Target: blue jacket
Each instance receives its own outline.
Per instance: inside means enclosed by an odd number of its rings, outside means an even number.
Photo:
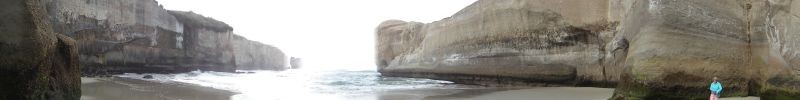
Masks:
[[[721,83],[717,82],[712,82],[712,84],[711,84],[709,89],[714,93],[716,94],[720,94],[722,90],[722,86]]]

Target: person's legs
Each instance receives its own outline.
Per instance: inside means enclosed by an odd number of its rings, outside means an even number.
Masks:
[[[711,100],[717,100],[716,94],[715,96],[712,92],[709,98]]]

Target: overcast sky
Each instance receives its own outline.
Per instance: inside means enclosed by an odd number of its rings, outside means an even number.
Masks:
[[[304,57],[304,64],[308,67],[356,67],[374,69],[374,30],[380,22],[390,19],[395,19],[428,23],[448,17],[476,0],[157,0],[164,8],[172,10],[191,11],[225,22],[235,28],[233,33],[241,35],[249,39],[276,46],[291,56]]]

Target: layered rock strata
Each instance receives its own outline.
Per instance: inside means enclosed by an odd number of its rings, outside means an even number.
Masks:
[[[522,82],[520,84],[557,82],[561,84],[576,84],[584,82],[612,82],[617,80],[616,74],[605,74],[619,72],[619,68],[602,66],[607,55],[606,45],[612,38],[614,23],[607,23],[606,5],[597,5],[606,1],[594,0],[590,1],[570,0],[563,2],[520,0],[490,1],[479,1],[465,8],[451,17],[427,24],[394,20],[384,22],[377,28],[377,50],[379,71],[385,75],[394,76],[420,76],[445,77],[455,78],[459,81],[466,79],[461,83],[482,84],[490,84],[496,82]],[[547,85],[545,84],[531,84],[535,85]]]
[[[800,80],[797,76],[798,71],[796,37],[800,35],[794,25],[800,25],[795,8],[800,8],[800,3],[789,0],[569,0],[554,1],[550,0],[479,0],[450,17],[430,23],[408,22],[396,20],[391,20],[381,23],[376,30],[376,62],[382,75],[389,76],[418,77],[449,80],[459,83],[489,85],[583,86],[617,87],[614,99],[703,99],[708,97],[707,87],[712,77],[720,77],[727,91],[722,96],[760,96],[764,99],[777,99],[800,98]]]
[[[221,71],[231,72],[237,69],[236,63],[234,57],[234,53],[233,49],[235,44],[234,39],[233,28],[222,22],[191,12],[173,11],[169,11],[169,14],[174,15],[177,20],[183,24],[183,30],[184,34],[181,40],[183,50],[186,58],[180,63],[184,66],[189,66],[198,68],[202,70]],[[285,56],[281,54],[273,56]],[[239,59],[242,60],[251,60],[249,59]]]
[[[172,73],[196,70],[222,71],[233,72],[238,66],[236,56],[249,56],[258,55],[259,57],[237,59],[242,61],[261,62],[267,63],[252,64],[247,67],[265,67],[259,69],[270,69],[275,70],[286,69],[288,58],[276,48],[244,50],[240,53],[235,53],[233,45],[239,45],[233,41],[250,41],[242,38],[235,40],[232,32],[232,28],[225,23],[190,12],[170,11],[165,10],[153,0],[1,0],[0,9],[0,42],[0,61],[0,78],[5,81],[0,83],[0,99],[7,100],[29,100],[33,99],[46,100],[75,100],[80,99],[80,74],[89,75],[123,73]],[[259,43],[245,43],[244,47],[272,47]],[[282,59],[264,59],[269,57]]]
[[[78,61],[78,51],[75,40],[53,31],[47,19],[48,12],[45,8],[44,2],[40,0],[0,0],[0,16],[4,16],[0,20],[0,56],[0,80],[0,99],[5,100],[76,100],[80,99],[80,73]]]
[[[237,69],[237,60],[254,61],[264,59],[235,59],[234,40],[233,28],[223,22],[219,21],[190,12],[164,10],[155,0],[44,0],[48,11],[47,16],[55,32],[63,33],[77,40],[80,51],[80,62],[85,75],[97,75],[123,73],[173,73],[197,70],[232,72]],[[286,57],[284,54],[252,54],[254,55]],[[250,56],[250,53],[240,53],[241,56]],[[274,62],[272,61],[259,61],[263,62]]]

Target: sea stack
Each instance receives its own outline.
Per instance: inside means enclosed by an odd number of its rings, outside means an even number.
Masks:
[[[376,30],[376,62],[380,73],[385,76],[416,77],[449,80],[457,83],[491,85],[577,86],[617,87],[613,99],[707,99],[707,86],[713,77],[719,77],[725,85],[726,91],[722,96],[759,96],[763,99],[777,99],[800,98],[799,56],[800,46],[799,34],[800,16],[800,3],[783,0],[692,0],[544,0],[479,0],[450,17],[430,23],[425,23],[391,20],[381,23]]]

